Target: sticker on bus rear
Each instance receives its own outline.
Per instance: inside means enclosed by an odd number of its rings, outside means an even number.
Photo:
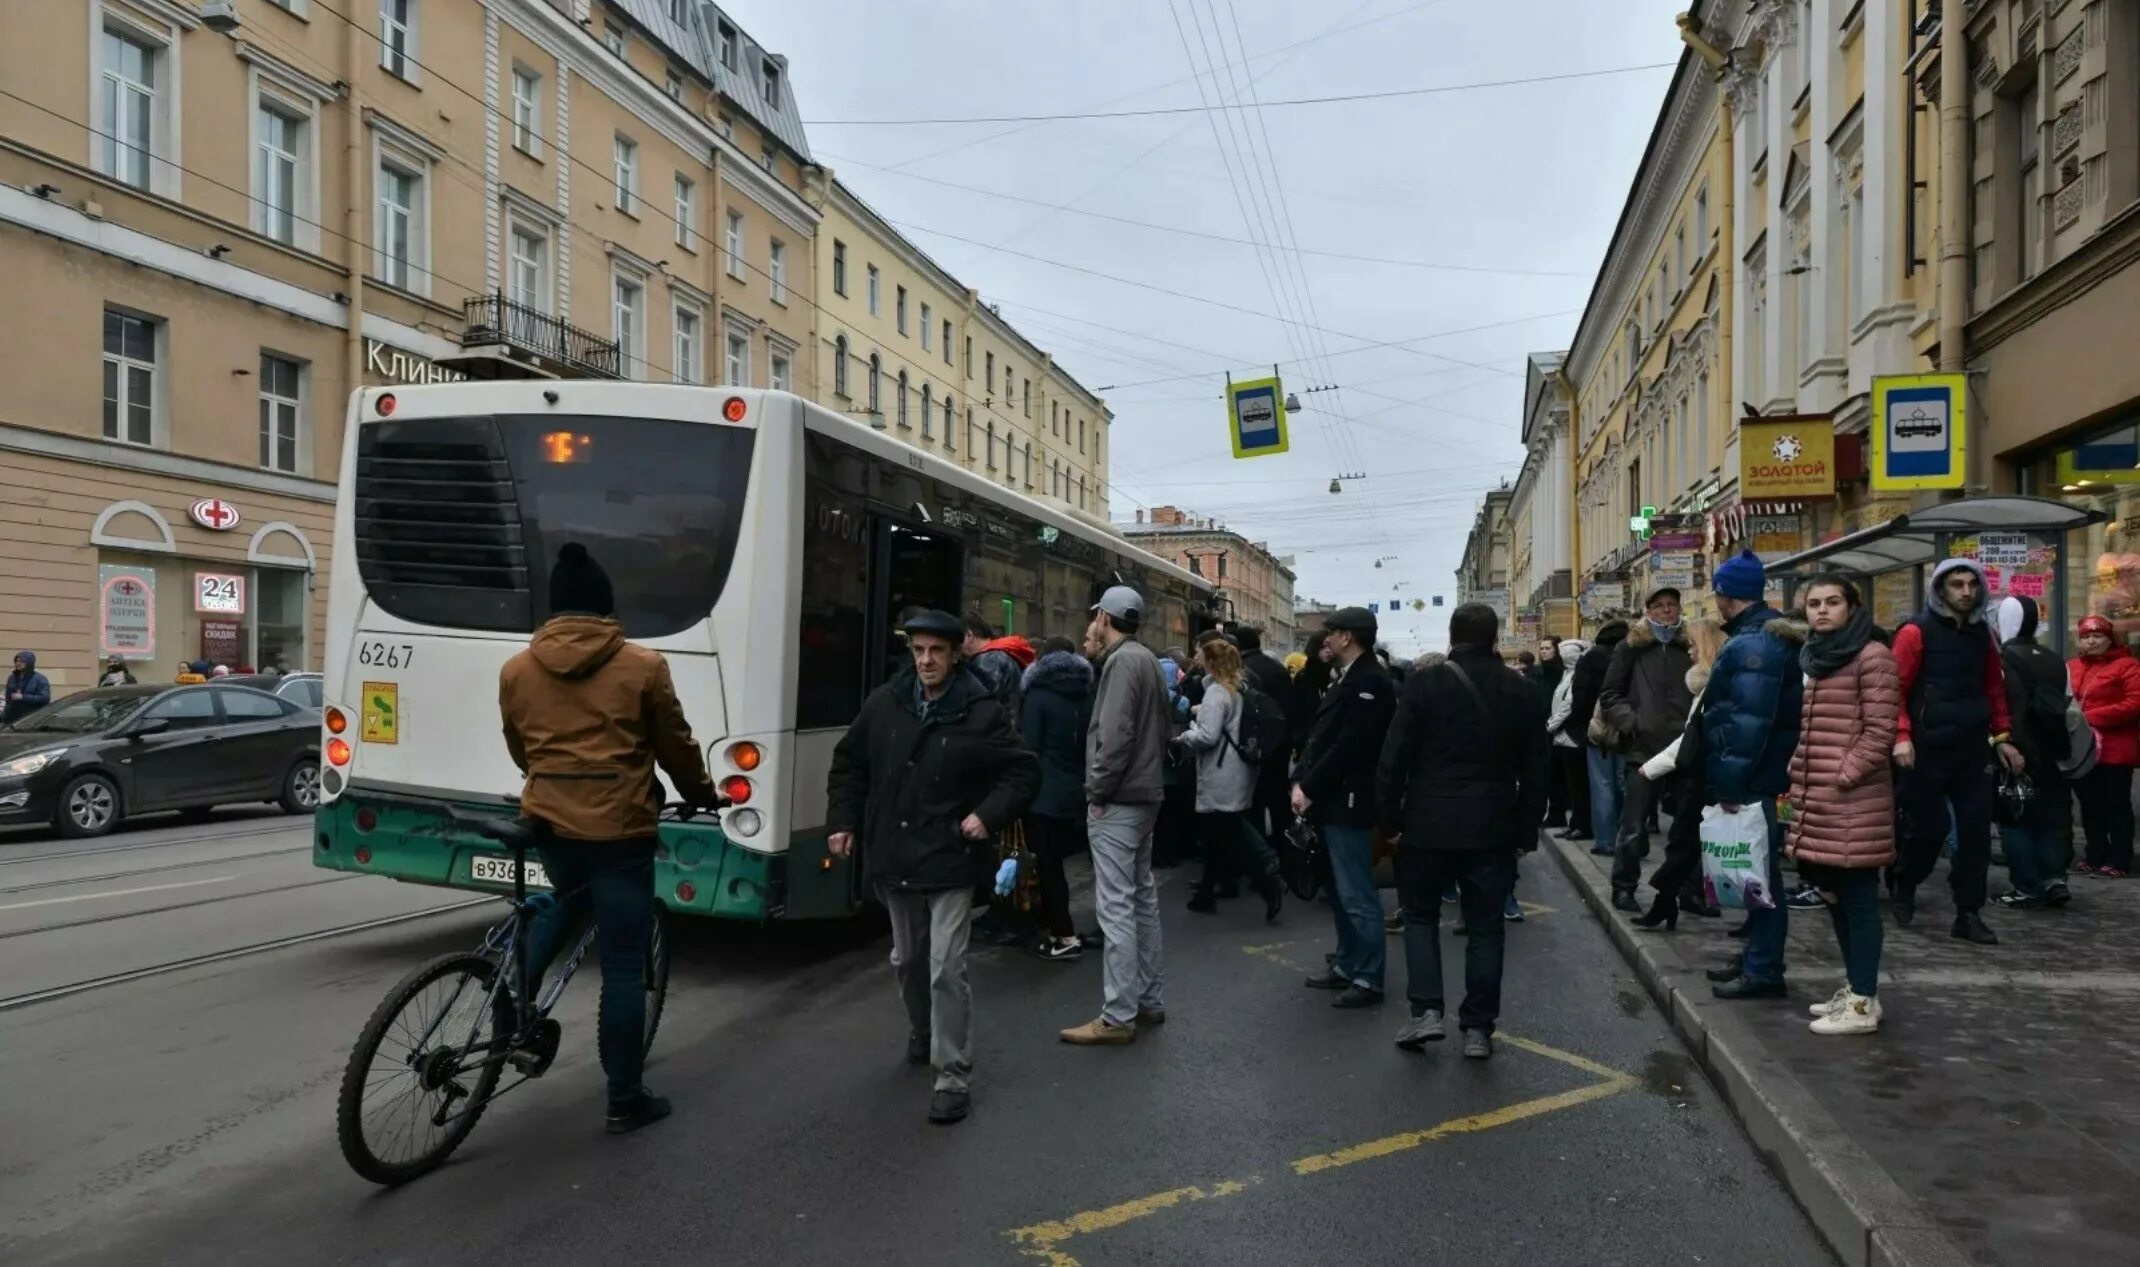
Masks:
[[[362,684],[361,737],[364,742],[392,745],[398,743],[398,684],[389,682],[375,682],[367,681]]]

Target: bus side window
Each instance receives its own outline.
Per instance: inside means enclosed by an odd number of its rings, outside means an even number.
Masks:
[[[796,724],[799,730],[847,726],[856,716],[869,688],[871,652],[866,629],[869,604],[870,541],[861,516],[843,506],[823,488],[811,487],[806,496],[804,531],[806,540],[800,604]]]
[[[907,667],[909,657],[901,630],[907,618],[922,610],[960,611],[963,551],[959,542],[946,533],[923,524],[905,523],[879,518],[875,526],[876,541],[871,645],[883,648],[883,657],[871,685],[891,679]]]

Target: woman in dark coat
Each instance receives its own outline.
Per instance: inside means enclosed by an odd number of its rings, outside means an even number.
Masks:
[[[1322,695],[1332,679],[1333,671],[1326,649],[1326,632],[1319,630],[1310,635],[1305,650],[1305,662],[1293,681],[1293,696],[1287,708],[1293,755],[1296,759],[1304,749]]]
[[[1078,959],[1082,948],[1071,921],[1064,860],[1084,846],[1083,825],[1086,809],[1083,787],[1085,744],[1092,700],[1093,668],[1067,638],[1057,637],[1046,642],[1041,656],[1023,672],[1021,722],[1022,739],[1040,760],[1040,788],[1025,816],[1026,837],[1038,860],[1043,932],[1036,951],[1046,960]]]

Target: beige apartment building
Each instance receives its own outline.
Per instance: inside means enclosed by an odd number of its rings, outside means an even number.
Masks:
[[[182,660],[318,667],[344,402],[353,387],[509,372],[743,383],[817,393],[812,345],[817,183],[784,59],[757,46],[720,7],[697,0],[68,0],[0,0],[0,246],[10,296],[0,318],[0,645],[34,649],[58,688],[82,686],[104,653],[125,654],[143,680],[168,679]]]
[[[1226,612],[1228,624],[1249,624],[1262,629],[1266,648],[1281,656],[1297,645],[1295,606],[1295,574],[1285,561],[1272,554],[1266,544],[1253,541],[1208,519],[1194,517],[1171,505],[1138,511],[1135,523],[1122,526],[1122,532],[1133,544],[1192,571],[1217,586],[1215,598],[1219,610]]]
[[[895,230],[846,185],[830,178],[817,239],[820,322],[817,350],[820,401],[1020,492],[1060,504],[1101,525],[1108,521],[1106,470],[1111,414],[1104,403],[1013,328],[994,308]]]

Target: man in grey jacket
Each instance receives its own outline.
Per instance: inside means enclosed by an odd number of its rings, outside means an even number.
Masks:
[[[1156,657],[1135,638],[1143,613],[1143,599],[1133,588],[1118,585],[1107,589],[1094,608],[1087,641],[1098,646],[1098,683],[1088,734],[1086,784],[1096,911],[1103,939],[1103,1008],[1098,1018],[1061,1032],[1062,1041],[1079,1045],[1119,1045],[1134,1042],[1137,1025],[1164,1022],[1160,919],[1152,862],[1152,835],[1163,796],[1163,762],[1171,735],[1166,688]]]

